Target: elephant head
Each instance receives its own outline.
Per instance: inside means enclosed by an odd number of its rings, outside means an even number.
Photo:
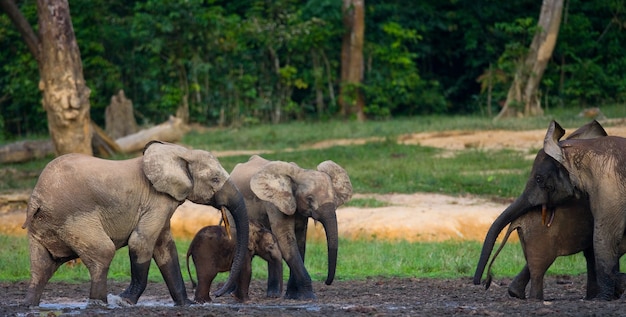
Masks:
[[[222,289],[217,291],[216,296],[220,296],[228,289],[232,289],[240,273],[247,251],[247,243],[249,235],[249,225],[247,213],[243,197],[233,182],[229,179],[229,175],[216,158],[208,152],[199,150],[190,150],[180,146],[176,146],[153,140],[144,147],[143,170],[155,190],[167,194],[181,202],[187,199],[195,203],[210,205],[218,209],[225,207],[231,212],[235,223],[238,241],[229,279]]]
[[[329,160],[321,163],[317,166],[317,170],[311,170],[300,168],[296,164],[279,161],[269,162],[257,173],[250,178],[250,188],[258,198],[271,203],[285,215],[291,216],[297,213],[302,216],[312,218],[320,222],[323,226],[326,234],[328,253],[328,272],[326,284],[330,285],[334,278],[336,266],[338,245],[338,234],[336,212],[337,207],[349,200],[352,194],[352,186],[347,173],[341,166]]]
[[[547,223],[549,225],[554,214],[554,209],[558,206],[573,203],[588,204],[587,200],[570,179],[570,175],[563,165],[550,156],[542,148],[536,156],[527,182],[524,190],[520,196],[495,219],[488,231],[485,239],[473,281],[477,285],[481,283],[481,278],[497,237],[506,226],[516,219],[532,210],[541,209],[543,219],[545,224],[547,211],[551,211],[551,217]],[[567,140],[582,139],[593,139],[607,136],[606,130],[595,120],[580,128],[568,136]],[[560,132],[559,138],[565,133],[559,126]]]

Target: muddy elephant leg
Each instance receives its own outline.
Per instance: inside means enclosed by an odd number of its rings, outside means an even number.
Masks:
[[[304,261],[302,258],[300,245],[296,237],[295,226],[292,219],[288,218],[281,213],[276,216],[283,218],[277,221],[270,219],[272,226],[272,231],[277,238],[279,246],[285,261],[290,269],[289,279],[287,289],[284,297],[288,299],[316,299],[312,286],[312,281],[304,265]]]
[[[530,272],[527,263],[522,270],[513,280],[510,284],[508,288],[508,294],[512,297],[521,299],[525,299],[526,297],[525,291],[528,284],[530,280]]]
[[[544,296],[543,289],[544,291],[544,277],[547,270],[554,260],[550,261],[546,261],[546,259],[538,259],[538,261],[533,264],[530,270],[530,276],[531,280],[530,284],[529,299],[543,300]]]
[[[54,273],[59,267],[62,264],[53,260],[47,250],[38,242],[33,239],[30,239],[30,254],[31,276],[26,297],[23,303],[24,306],[38,306],[45,286]]]
[[[130,284],[119,296],[123,298],[131,304],[136,304],[140,296],[144,291],[147,285],[148,274],[152,258],[155,242],[151,243],[148,238],[139,234],[135,231],[130,236],[128,245],[130,262],[131,262],[131,280]]]
[[[588,300],[592,299],[596,297],[598,293],[598,287],[594,255],[593,248],[588,248],[582,251],[586,261],[587,275],[587,281],[586,294],[585,299]]]
[[[178,259],[178,253],[169,229],[162,232],[155,246],[154,250],[153,257],[165,281],[171,296],[176,306],[192,304],[192,301],[188,299]]]
[[[624,230],[624,220],[622,216],[619,221],[613,218],[607,218],[606,216],[602,218],[598,217],[594,214],[594,231],[593,246],[595,257],[595,262],[598,286],[598,293],[595,298],[599,300],[610,300],[614,299],[617,284],[619,264],[618,245],[623,236]]]
[[[200,304],[204,303],[211,302],[210,291],[211,285],[218,273],[217,267],[215,267],[214,263],[210,263],[206,257],[198,255],[192,252],[192,257],[194,264],[196,268],[196,272],[198,283],[194,295],[194,301]]]
[[[290,253],[294,255],[289,258],[284,258],[290,268],[290,272],[285,295],[285,298],[292,299],[315,299],[316,297],[313,291],[311,278],[304,265],[304,261],[306,248],[306,237],[308,218],[299,216],[296,215],[295,228],[295,245],[292,244]],[[283,250],[283,255],[285,254]]]
[[[283,274],[282,257],[278,258],[273,258],[271,253],[264,253],[259,255],[266,261],[268,266],[268,270],[267,289],[266,296],[272,298],[277,298],[281,296],[283,285]]]

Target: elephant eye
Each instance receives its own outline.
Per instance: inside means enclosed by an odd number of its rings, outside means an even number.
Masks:
[[[219,183],[220,181],[221,180],[217,177],[213,177],[215,178],[212,178],[212,182],[215,183]]]

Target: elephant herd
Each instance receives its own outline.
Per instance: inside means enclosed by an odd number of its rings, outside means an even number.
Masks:
[[[248,299],[252,256],[259,255],[268,262],[268,296],[277,297],[283,294],[282,271],[283,260],[290,269],[284,298],[304,300],[315,298],[311,278],[304,265],[308,218],[321,222],[326,233],[328,252],[328,273],[325,284],[333,283],[337,263],[338,237],[336,209],[352,197],[352,187],[348,173],[331,160],[320,163],[315,170],[302,168],[294,163],[267,160],[255,155],[228,173],[208,151],[192,150],[173,144],[153,141],[145,145],[143,156],[126,160],[106,160],[79,154],[67,154],[52,160],[43,170],[29,200],[24,228],[28,228],[31,274],[24,305],[39,306],[44,287],[57,269],[66,262],[80,257],[91,277],[89,305],[107,304],[107,277],[109,266],[117,249],[128,246],[131,269],[131,284],[118,296],[122,303],[135,304],[146,288],[150,263],[155,260],[176,306],[210,301],[210,285],[217,272],[230,271],[228,279],[213,295],[231,294],[242,302]],[[625,231],[626,225],[626,139],[608,135],[597,121],[589,122],[561,141],[566,132],[552,120],[545,137],[544,146],[537,154],[524,191],[492,224],[485,238],[473,282],[479,285],[487,267],[486,287],[491,283],[491,266],[499,249],[488,264],[498,235],[509,225],[503,245],[511,232],[517,230],[527,263],[509,286],[509,295],[526,299],[526,285],[531,282],[529,298],[543,299],[543,276],[556,257],[583,251],[587,262],[587,299],[612,300],[622,295],[626,279],[619,271],[619,259],[626,251]],[[187,297],[176,248],[170,229],[170,217],[185,200],[229,210],[226,218],[233,224],[232,233],[221,226],[207,226],[197,233],[187,252],[187,267],[189,271],[189,256],[193,259],[199,281],[193,302]]]
[[[328,249],[328,275],[325,283],[331,284],[334,278],[337,259],[338,236],[336,208],[351,198],[352,186],[347,172],[331,160],[320,163],[315,170],[304,169],[293,163],[267,160],[255,155],[246,162],[237,165],[231,173],[226,172],[215,157],[207,151],[191,150],[179,145],[153,141],[145,145],[142,157],[125,160],[106,160],[80,154],[66,154],[51,161],[41,173],[29,200],[24,228],[28,229],[31,274],[24,305],[39,306],[44,287],[57,269],[66,262],[80,257],[92,277],[88,305],[107,305],[107,274],[116,250],[128,246],[131,269],[131,284],[118,296],[116,303],[135,305],[147,286],[149,266],[154,259],[176,306],[194,303],[187,296],[178,258],[178,254],[170,229],[170,219],[177,208],[186,200],[228,211],[227,219],[234,224],[231,235],[222,231],[224,227],[202,229],[193,240],[188,253],[194,259],[200,283],[196,291],[196,301],[201,302],[210,301],[208,287],[217,272],[230,271],[227,282],[212,294],[219,296],[229,293],[241,300],[246,300],[251,271],[250,263],[254,255],[259,255],[269,262],[268,296],[279,296],[282,291],[282,260],[286,262],[290,270],[284,298],[295,299],[315,299],[311,279],[304,265],[308,218],[321,222],[326,232]],[[210,259],[211,254],[221,259]]]

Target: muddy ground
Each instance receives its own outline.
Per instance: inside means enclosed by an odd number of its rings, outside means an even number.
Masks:
[[[136,306],[123,308],[110,305],[106,307],[86,308],[89,283],[75,284],[52,283],[47,286],[42,299],[42,305],[37,308],[24,308],[16,305],[24,298],[26,282],[15,284],[0,283],[0,288],[3,295],[0,299],[0,316],[52,316],[69,315],[92,316],[308,316],[450,316],[457,315],[500,316],[624,316],[626,309],[625,301],[601,302],[583,300],[585,280],[584,276],[547,277],[545,288],[546,301],[523,300],[511,298],[507,295],[506,288],[510,279],[499,280],[487,291],[481,286],[473,285],[469,277],[458,279],[372,278],[362,281],[336,281],[328,287],[321,282],[314,283],[317,301],[299,301],[280,299],[268,299],[264,297],[264,281],[254,280],[250,289],[251,300],[243,305],[228,297],[221,297],[208,304],[183,307],[174,307],[164,283],[150,283]],[[109,282],[109,291],[119,293],[126,287],[127,283]],[[192,291],[188,288],[189,296],[193,297]]]

